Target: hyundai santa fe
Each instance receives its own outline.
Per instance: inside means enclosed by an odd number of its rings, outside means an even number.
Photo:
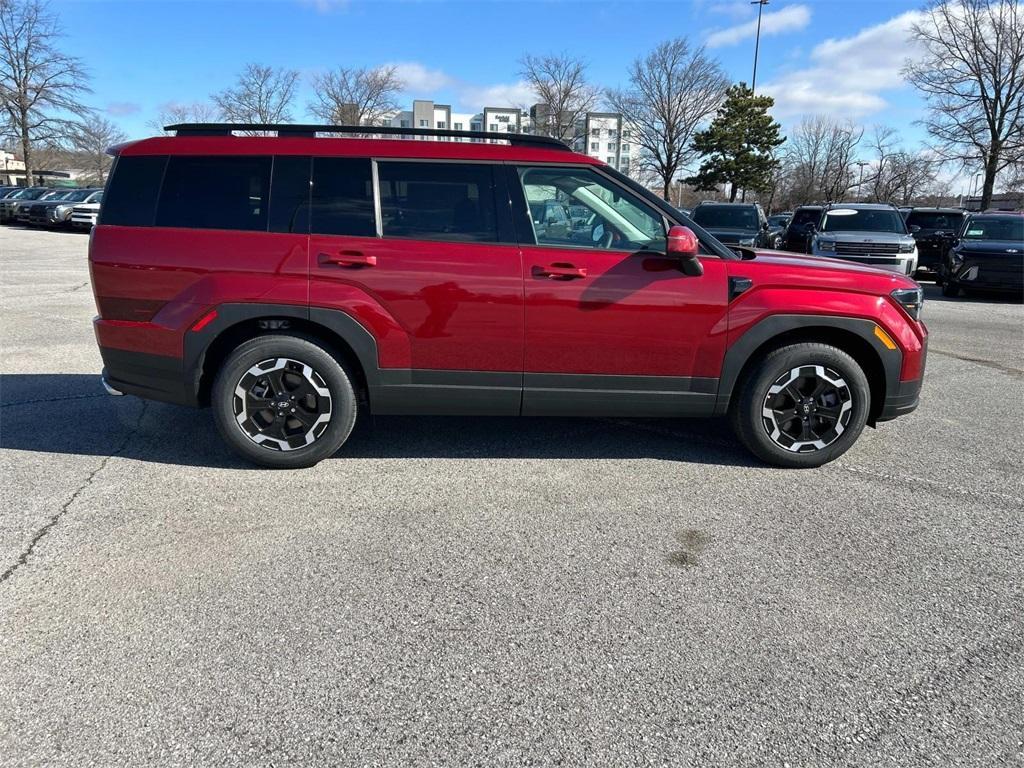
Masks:
[[[553,138],[422,129],[374,129],[374,138],[347,136],[358,129],[333,126],[172,125],[177,134],[112,147],[115,161],[88,253],[98,314],[94,324],[108,390],[190,406],[209,406],[225,442],[246,459],[271,467],[306,467],[339,451],[359,414],[678,417],[727,416],[742,443],[765,462],[788,467],[816,467],[846,452],[865,427],[911,412],[919,401],[927,339],[920,288],[906,276],[849,262],[743,249],[740,256],[651,192],[598,160],[575,153]],[[574,226],[551,226],[548,210],[570,211]],[[241,130],[261,130],[270,135],[235,136]]]

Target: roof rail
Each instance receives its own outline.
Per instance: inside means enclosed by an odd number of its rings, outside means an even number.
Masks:
[[[506,141],[513,146],[530,146],[543,147],[565,151],[573,151],[566,143],[552,137],[515,133],[502,133],[448,129],[410,128],[390,126],[376,126],[250,123],[179,123],[165,126],[165,131],[175,131],[177,136],[226,136],[235,131],[255,131],[274,132],[279,137],[314,137],[317,133],[354,134],[368,137],[381,136],[413,137],[420,136]]]

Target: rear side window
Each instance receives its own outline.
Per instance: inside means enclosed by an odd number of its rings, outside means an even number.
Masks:
[[[167,161],[167,156],[122,157],[117,158],[105,195],[100,215],[100,224],[128,226],[153,226],[161,182]]]
[[[207,229],[262,231],[267,230],[271,161],[271,157],[213,156],[171,156],[168,161],[158,207],[156,226]]]
[[[312,233],[372,237],[376,235],[371,164],[370,160],[365,158],[313,158],[312,218],[311,229]]]
[[[278,156],[274,158],[269,211],[269,228],[271,232],[304,234],[309,232],[311,158],[307,156]]]
[[[380,162],[378,166],[383,236],[468,242],[494,242],[498,240],[496,221],[493,168],[486,164],[433,163],[416,162]]]

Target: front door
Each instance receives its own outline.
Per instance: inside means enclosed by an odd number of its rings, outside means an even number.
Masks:
[[[695,415],[712,412],[726,339],[727,279],[725,263],[711,253],[702,257],[704,276],[688,278],[665,253],[666,220],[653,206],[590,167],[521,167],[509,176],[519,229],[527,233],[522,248],[525,279],[525,368],[523,414],[556,413],[646,415]],[[551,230],[529,213],[559,200],[571,214],[572,227],[564,234]]]
[[[375,166],[380,199],[375,203],[371,161],[349,158],[315,158],[310,247],[310,301],[312,306],[344,306],[362,313],[358,319],[370,328],[377,342],[380,380],[370,393],[374,413],[519,413],[523,357],[523,305],[521,256],[512,235],[503,233],[495,202],[496,170],[489,164],[379,160]]]

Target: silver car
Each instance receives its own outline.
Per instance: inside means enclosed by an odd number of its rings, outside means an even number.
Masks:
[[[897,207],[885,204],[842,203],[826,206],[811,239],[810,250],[811,255],[850,260],[912,276],[917,269],[918,257],[917,245]]]

